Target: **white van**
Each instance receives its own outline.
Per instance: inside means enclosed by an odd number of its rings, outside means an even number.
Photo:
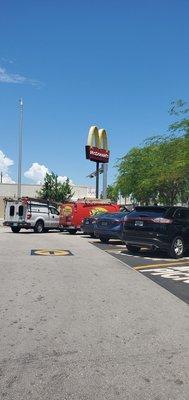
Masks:
[[[23,228],[28,229],[33,229],[37,233],[41,233],[49,230],[50,229],[59,229],[59,212],[54,206],[36,199],[23,198],[18,200],[5,199],[5,207],[4,222],[4,226],[11,226],[12,232],[17,233]]]

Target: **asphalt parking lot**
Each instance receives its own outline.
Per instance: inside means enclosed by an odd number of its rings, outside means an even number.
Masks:
[[[0,229],[0,391],[0,399],[5,400],[146,400],[188,400],[188,333],[189,321],[187,304],[171,293],[134,270],[125,263],[119,261],[117,256],[129,258],[122,253],[112,257],[111,250],[115,252],[125,250],[112,244],[103,252],[98,243],[80,234],[73,236],[65,233],[55,232],[40,234],[23,231],[15,235],[8,229]],[[140,259],[130,257],[137,266]]]
[[[145,249],[135,256],[127,251],[126,246],[117,240],[112,240],[107,244],[102,243],[97,239],[92,239],[91,242],[96,246],[102,250],[105,251],[125,264],[130,267],[141,273],[163,287],[168,290],[182,300],[189,304],[189,253],[183,258],[178,260],[167,258],[167,255],[163,253],[154,253],[150,251]]]

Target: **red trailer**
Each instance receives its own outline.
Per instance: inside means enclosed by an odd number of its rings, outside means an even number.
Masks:
[[[120,210],[120,206],[116,204],[112,204],[110,200],[93,199],[89,199],[83,198],[85,199],[79,199],[75,202],[68,202],[64,204],[61,204],[60,209],[60,228],[67,230],[70,234],[74,234],[80,229],[82,221],[86,217],[94,215],[100,212],[116,212]]]

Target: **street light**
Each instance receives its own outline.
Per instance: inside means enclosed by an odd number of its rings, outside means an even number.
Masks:
[[[22,97],[19,101],[20,107],[20,112],[19,129],[19,148],[18,165],[18,194],[17,192],[18,199],[21,198],[21,182],[22,164],[22,148],[23,130],[23,104]]]

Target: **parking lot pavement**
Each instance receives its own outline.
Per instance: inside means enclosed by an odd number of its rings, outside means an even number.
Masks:
[[[152,400],[188,400],[189,385],[188,366],[188,338],[189,320],[188,305],[161,287],[90,243],[84,236],[52,232],[41,234],[22,231],[18,234],[13,234],[7,229],[0,229],[0,399],[5,400]]]
[[[168,290],[182,300],[189,304],[189,255],[183,258],[178,260],[167,258],[166,254],[162,253],[156,253],[154,256],[154,253],[150,251],[145,249],[138,254],[137,255],[133,255],[127,251],[126,246],[119,241],[115,240],[111,240],[109,244],[105,244],[101,243],[97,238],[90,242],[95,245],[99,248],[107,252],[124,263],[128,266],[143,274],[166,289]]]

